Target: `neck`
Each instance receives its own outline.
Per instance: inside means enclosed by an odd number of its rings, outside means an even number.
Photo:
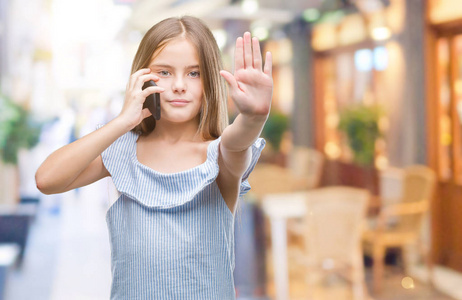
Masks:
[[[149,134],[147,138],[151,139],[161,140],[169,143],[184,142],[193,142],[202,141],[202,137],[198,132],[198,120],[194,119],[190,121],[182,123],[176,123],[160,119],[162,120],[157,121],[154,131]]]

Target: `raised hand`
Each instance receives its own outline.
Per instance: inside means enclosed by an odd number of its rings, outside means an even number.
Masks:
[[[259,42],[256,37],[252,38],[249,32],[246,32],[243,37],[237,38],[235,50],[235,66],[234,75],[229,72],[222,70],[220,73],[228,83],[230,87],[230,96],[241,114],[252,116],[262,116],[266,117],[269,113],[271,104],[273,86],[272,73],[272,59],[270,51],[266,53],[265,63],[263,68],[262,57]]]

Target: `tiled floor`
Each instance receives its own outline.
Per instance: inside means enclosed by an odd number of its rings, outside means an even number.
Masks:
[[[312,287],[310,295],[306,282],[305,269],[292,258],[290,258],[291,249],[289,247],[289,278],[290,300],[304,300],[308,299],[321,300],[338,300],[336,299],[346,300],[361,299],[354,296],[351,284],[341,277],[334,274],[328,276],[319,284]],[[405,276],[402,271],[402,268],[397,266],[387,266],[384,276],[383,289],[380,293],[372,293],[372,276],[370,268],[366,268],[367,297],[363,299],[388,300],[450,300],[454,299],[415,279],[412,279],[413,287],[408,289],[403,287],[402,281]],[[270,298],[274,298],[275,292],[273,282],[272,266],[270,249],[267,254],[267,259],[268,287],[267,291]]]
[[[108,195],[107,182],[103,181],[89,187],[81,189],[77,192],[69,192],[60,197],[49,197],[44,200],[39,213],[31,230],[27,252],[22,268],[14,271],[10,275],[6,292],[5,300],[74,300],[100,300],[109,298],[110,282],[110,253],[108,237],[105,221],[105,213],[108,204],[107,199]],[[395,300],[430,299],[434,300],[453,299],[415,280],[415,287],[411,289],[404,289],[401,284],[403,275],[399,267],[387,267],[383,292],[378,295],[371,295],[371,299],[382,300]],[[317,299],[335,300],[352,299],[351,288],[345,281],[338,277],[329,277],[322,285],[317,287],[315,291]],[[293,300],[306,300],[308,296],[303,274],[304,270],[289,262],[291,266],[290,271],[290,295]],[[274,295],[274,287],[272,283],[271,259],[267,259],[268,263],[268,293],[271,299]],[[370,282],[370,271],[367,270],[368,287]],[[55,203],[62,203],[58,207]],[[60,210],[55,209],[60,206]]]
[[[8,279],[6,290],[5,300],[96,300],[109,299],[110,283],[110,252],[109,241],[105,221],[105,212],[107,208],[107,184],[104,180],[89,187],[66,193],[60,197],[50,196],[44,197],[40,208],[40,212],[31,228],[25,259],[21,268],[13,271]]]

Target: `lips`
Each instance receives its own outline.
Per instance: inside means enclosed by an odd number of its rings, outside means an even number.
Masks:
[[[189,101],[182,99],[176,99],[168,101],[171,105],[176,106],[183,106],[187,105],[190,101]]]

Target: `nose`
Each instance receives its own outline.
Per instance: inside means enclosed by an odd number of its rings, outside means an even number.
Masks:
[[[176,77],[174,81],[173,80],[172,88],[175,93],[184,93],[186,90],[186,84],[182,77],[178,76],[180,77]]]

